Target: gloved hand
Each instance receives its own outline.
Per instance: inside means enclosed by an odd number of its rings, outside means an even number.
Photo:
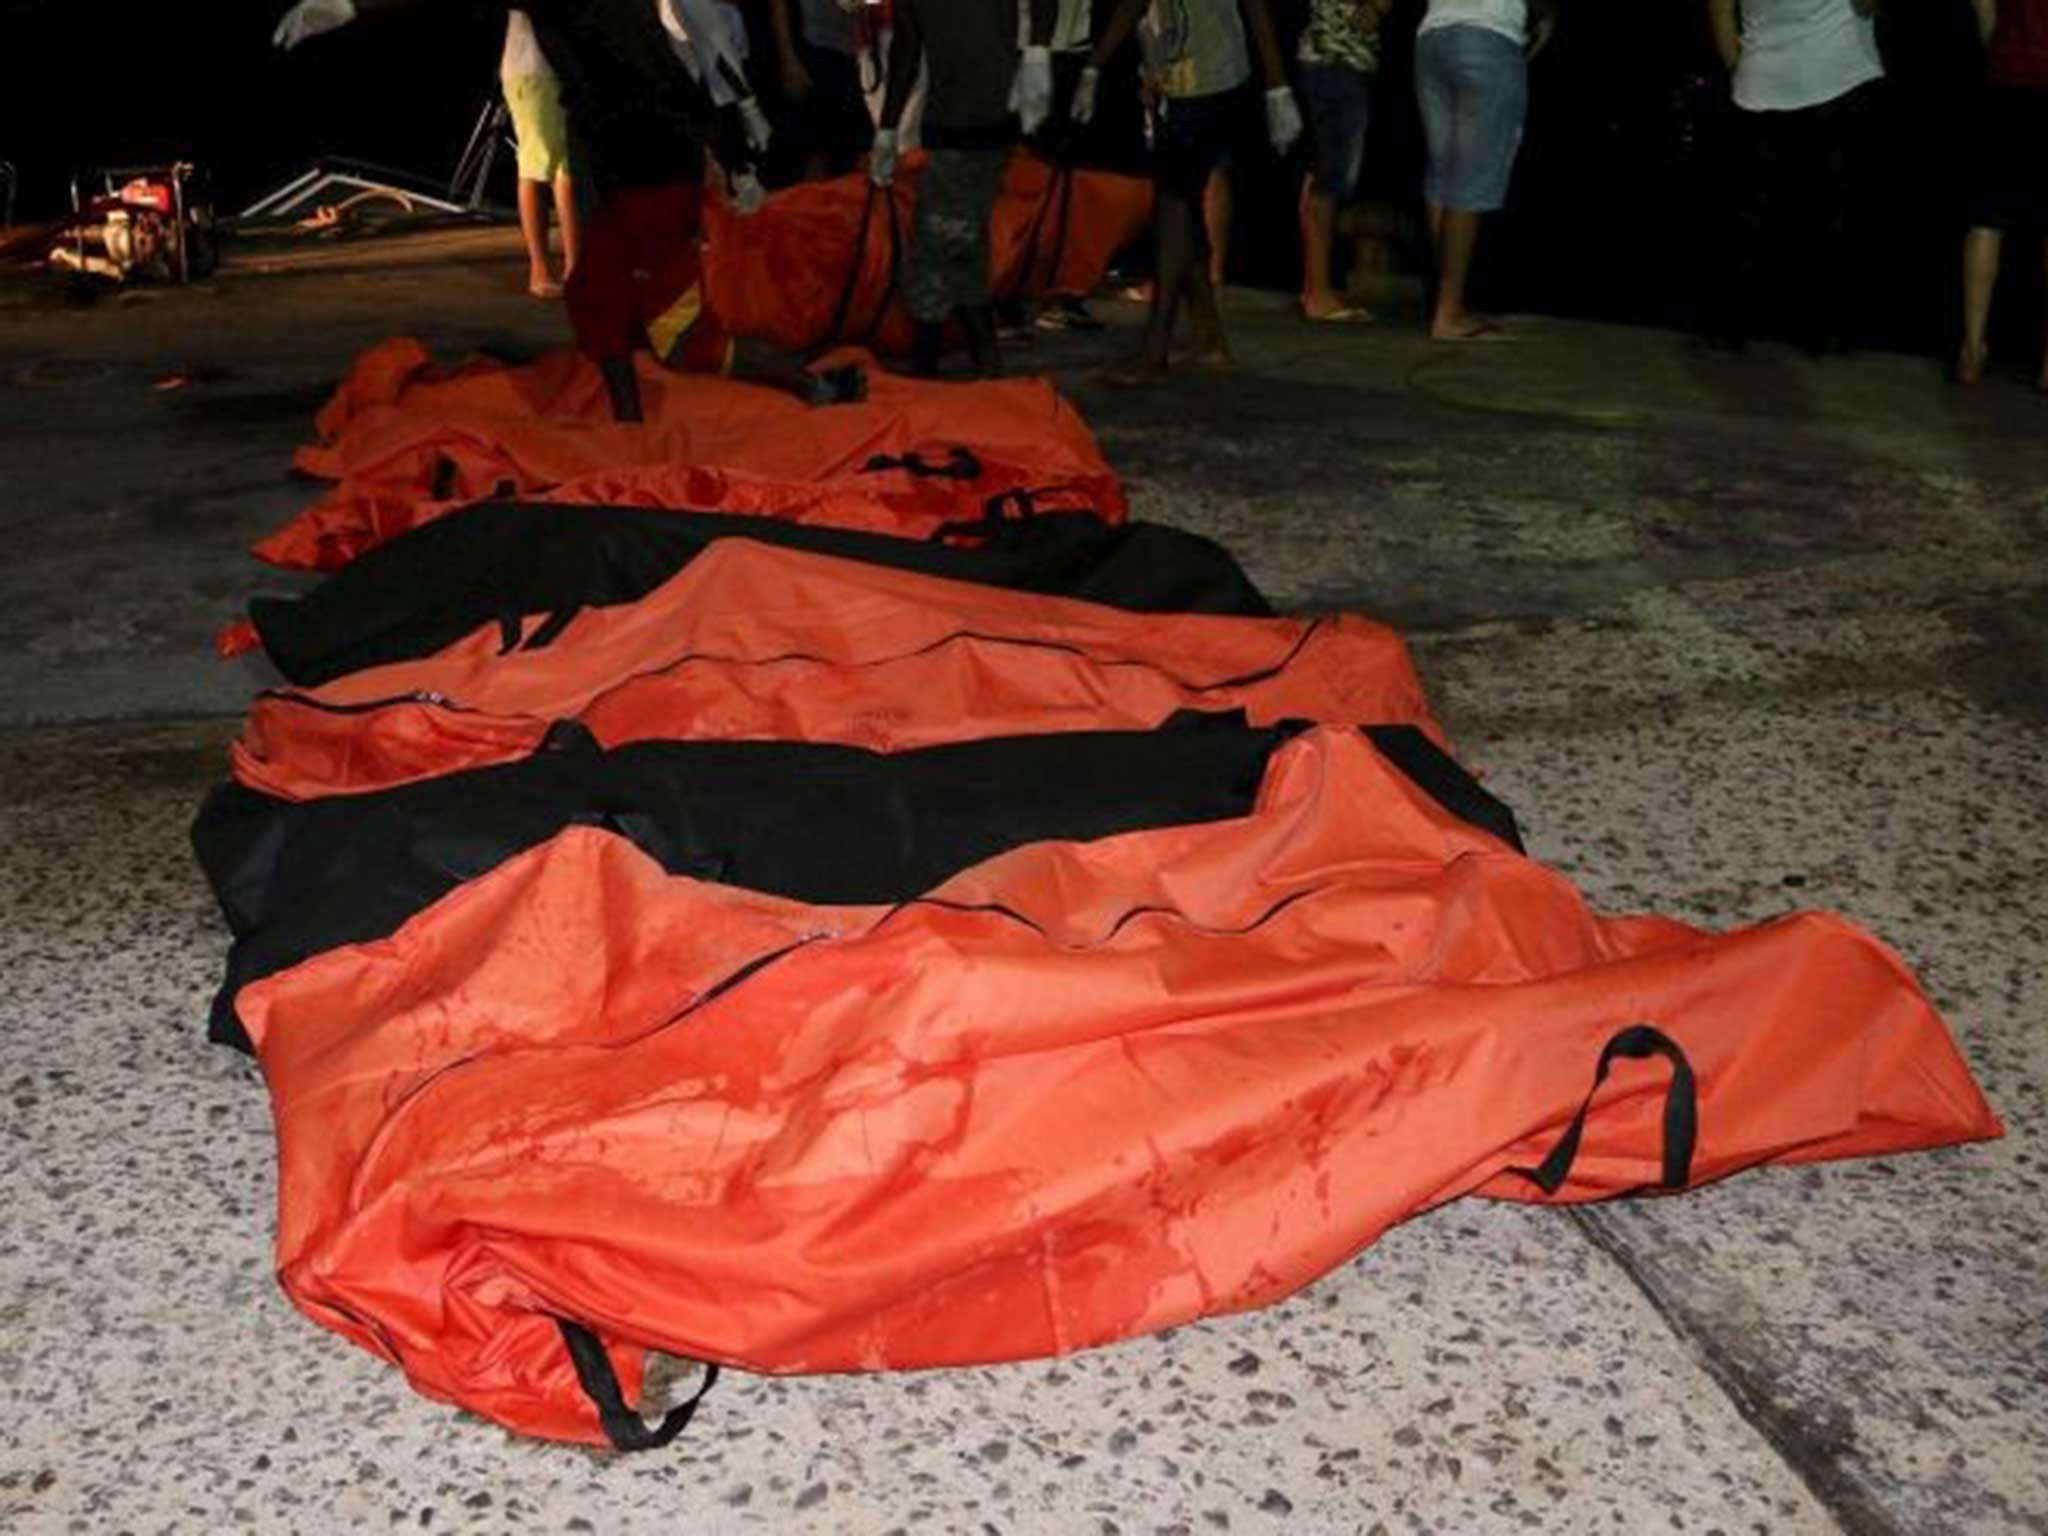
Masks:
[[[288,51],[310,38],[347,25],[357,17],[353,0],[300,0],[297,4],[282,17],[273,34],[273,45]]]
[[[1027,136],[1036,132],[1050,114],[1053,91],[1051,52],[1048,47],[1035,45],[1024,48],[1012,85],[1008,102],[1009,109],[1018,116],[1023,131]]]
[[[1290,88],[1284,85],[1269,90],[1265,97],[1266,115],[1270,141],[1276,153],[1285,156],[1302,134],[1304,127],[1303,118]]]
[[[735,106],[742,122],[746,141],[756,155],[765,154],[770,145],[773,133],[772,124],[754,96],[749,95],[740,99]]]
[[[887,189],[893,185],[899,155],[897,130],[889,128],[879,128],[875,133],[869,160],[869,179],[874,186]]]
[[[1070,107],[1070,117],[1076,124],[1087,125],[1092,121],[1095,111],[1100,72],[1095,66],[1089,65],[1083,69],[1078,79]]]
[[[759,212],[765,204],[767,193],[757,174],[751,170],[743,170],[730,177],[731,196],[730,201],[733,208],[741,217],[750,217]]]

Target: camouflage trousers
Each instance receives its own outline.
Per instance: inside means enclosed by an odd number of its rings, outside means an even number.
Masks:
[[[944,321],[956,307],[978,307],[991,303],[990,264],[990,220],[1009,157],[1009,150],[966,150],[933,148],[919,185],[908,265],[903,288],[905,305],[915,321]]]

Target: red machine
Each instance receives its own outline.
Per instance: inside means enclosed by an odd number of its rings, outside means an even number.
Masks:
[[[213,212],[204,181],[193,165],[181,162],[166,166],[101,171],[102,192],[92,197],[82,193],[78,181],[73,184],[74,212],[49,258],[54,267],[123,283],[142,281],[183,283],[210,273],[215,264],[217,252],[213,231]]]

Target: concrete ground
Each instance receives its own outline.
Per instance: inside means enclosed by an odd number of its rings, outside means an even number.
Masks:
[[[1085,366],[1128,341],[1136,311],[1112,305],[1109,338],[1049,337],[1016,362],[1061,374],[1132,481],[1140,513],[1222,537],[1283,605],[1363,608],[1404,626],[1460,751],[1520,812],[1534,847],[1606,904],[1731,925],[1804,904],[1842,909],[1898,945],[1928,984],[2011,1131],[2003,1142],[1933,1155],[1752,1174],[1687,1196],[1568,1212],[1467,1202],[1410,1223],[1288,1304],[1053,1363],[911,1376],[726,1381],[678,1447],[623,1460],[522,1441],[414,1396],[396,1374],[293,1314],[268,1275],[273,1183],[268,1108],[252,1065],[200,1039],[226,940],[183,838],[257,672],[211,659],[208,637],[250,591],[283,585],[240,551],[308,498],[284,468],[311,412],[354,349],[406,329],[441,347],[531,347],[555,338],[561,316],[518,295],[514,268],[486,261],[263,278],[76,311],[0,302],[0,1281],[0,1528],[8,1531],[466,1529],[1033,1533],[1400,1532],[2048,1532],[2048,1166],[2038,1134],[2048,1067],[2048,404],[2011,383],[1961,395],[1910,358],[1695,357],[1674,336],[1530,319],[1517,345],[1433,349],[1402,326],[1308,330],[1265,297],[1232,297],[1242,373],[1126,396],[1087,385]]]

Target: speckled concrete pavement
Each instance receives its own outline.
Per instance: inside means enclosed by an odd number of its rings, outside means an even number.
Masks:
[[[1879,1535],[2048,1531],[2048,1174],[2037,1133],[2048,1075],[2048,406],[2010,386],[1959,397],[1912,360],[1696,359],[1671,336],[1529,321],[1519,346],[1435,350],[1394,329],[1307,332],[1264,299],[1236,301],[1243,375],[1125,396],[1078,384],[1080,367],[1129,335],[1041,342],[1032,361],[1067,370],[1144,512],[1223,537],[1284,604],[1361,606],[1405,625],[1460,749],[1521,812],[1535,848],[1607,904],[1730,924],[1809,904],[1841,908],[1892,940],[1925,977],[2012,1131],[2004,1142],[1930,1156],[1754,1174],[1681,1198],[1571,1212],[1463,1203],[1410,1224],[1286,1305],[1050,1364],[916,1376],[725,1382],[679,1447],[625,1460],[523,1442],[413,1396],[395,1374],[291,1313],[267,1274],[273,1181],[267,1105],[250,1065],[199,1040],[224,938],[182,839],[254,674],[210,660],[206,637],[265,576],[237,550],[304,499],[282,468],[305,417],[353,348],[403,328],[443,344],[532,345],[559,320],[513,295],[505,269],[477,266],[260,281],[75,314],[0,307],[0,1323],[0,1530],[628,1530],[1031,1533],[1670,1531]]]

